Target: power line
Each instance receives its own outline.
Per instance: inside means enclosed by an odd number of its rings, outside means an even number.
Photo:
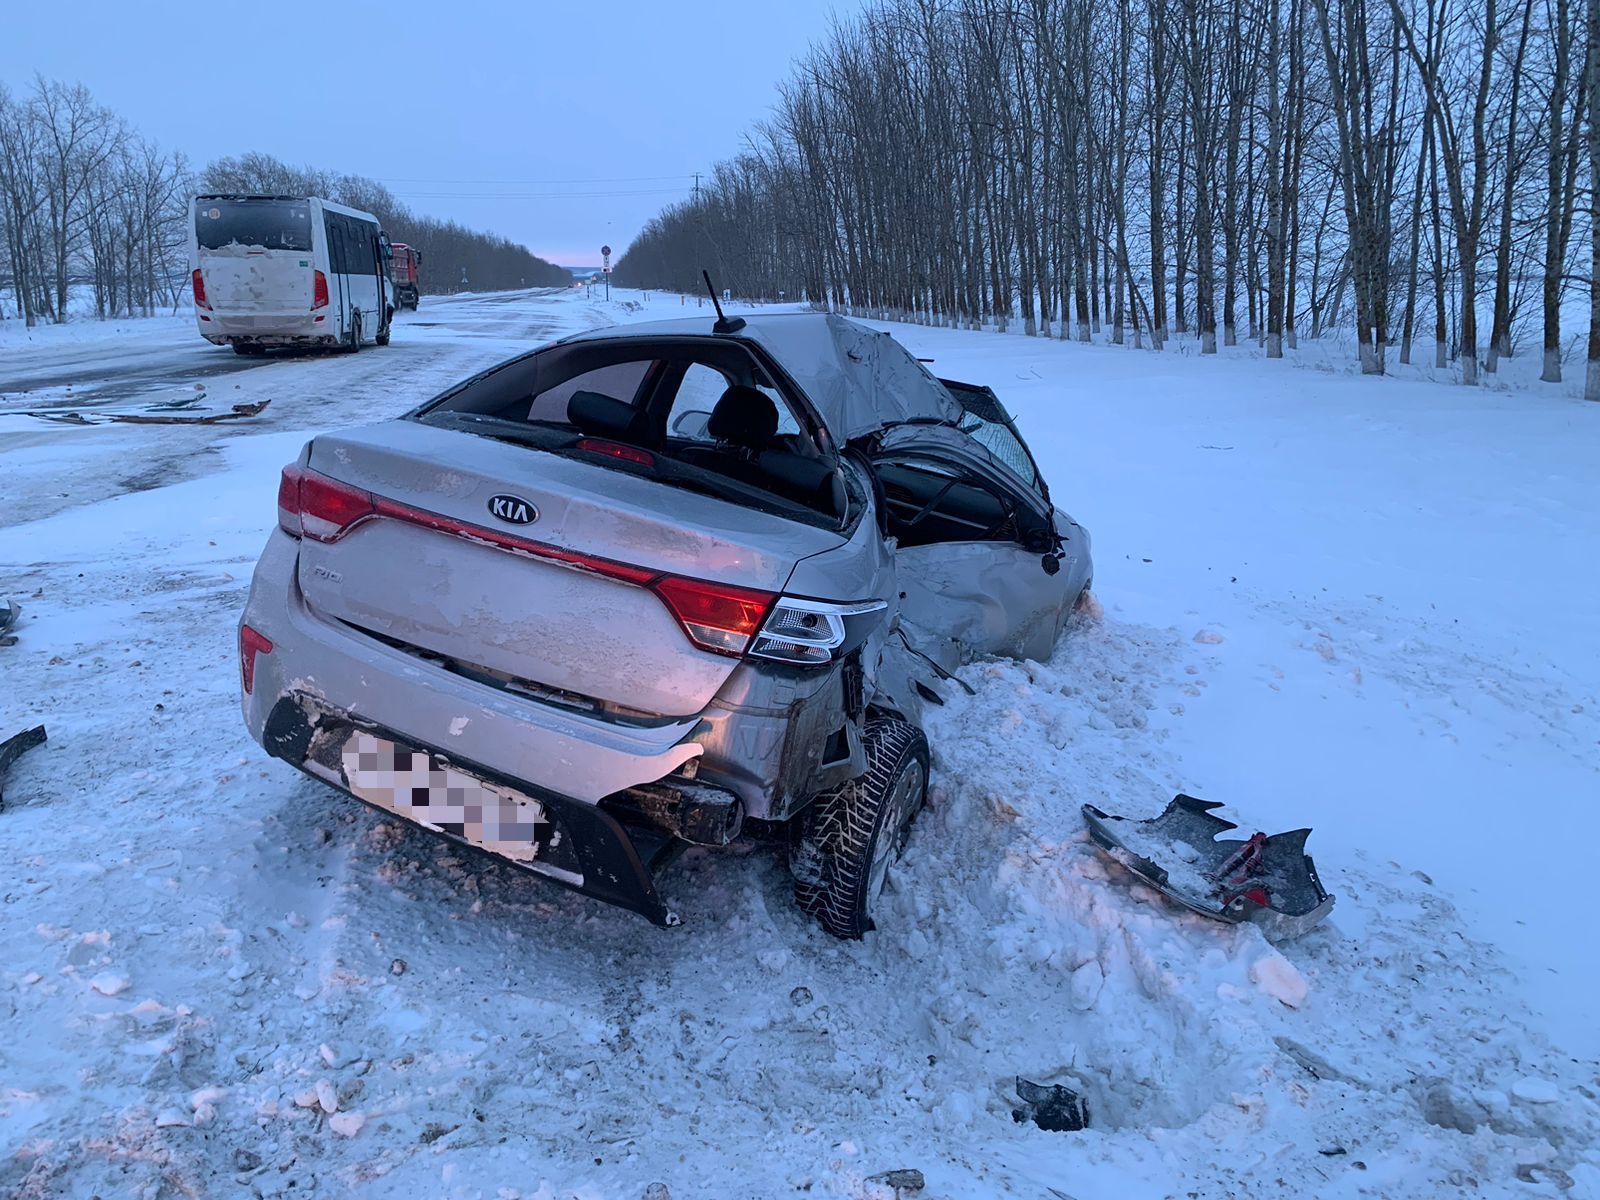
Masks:
[[[696,176],[687,173],[671,175],[629,177],[510,180],[430,178],[416,177],[385,177],[380,181],[391,184],[400,183],[437,185],[538,186],[577,184],[655,182],[670,180],[686,180]]]
[[[418,199],[485,199],[508,200],[586,199],[680,194],[690,191],[687,186],[666,188],[589,191],[508,192],[469,191],[420,191],[398,190],[394,193],[400,197]]]

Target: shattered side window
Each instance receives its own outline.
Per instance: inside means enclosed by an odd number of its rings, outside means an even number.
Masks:
[[[961,431],[971,436],[1003,463],[1014,471],[1031,486],[1037,487],[1037,477],[1028,452],[1017,437],[1007,425],[989,421],[969,411],[964,413],[960,425]]]

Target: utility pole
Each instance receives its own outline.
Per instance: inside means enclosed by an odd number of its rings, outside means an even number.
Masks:
[[[701,172],[696,172],[692,174],[694,179],[693,202],[697,205],[699,200],[700,186],[700,182]]]

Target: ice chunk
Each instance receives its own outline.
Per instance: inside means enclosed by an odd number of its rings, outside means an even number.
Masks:
[[[128,974],[114,971],[103,971],[90,980],[90,988],[104,996],[115,996],[126,990],[132,984]]]
[[[1517,1100],[1530,1104],[1554,1104],[1559,1098],[1560,1092],[1554,1084],[1544,1079],[1526,1077],[1515,1080],[1510,1091]]]
[[[353,1112],[346,1112],[331,1115],[328,1123],[333,1132],[343,1137],[354,1137],[365,1124],[365,1118],[362,1114]]]
[[[1298,1009],[1303,1005],[1309,993],[1309,986],[1299,971],[1280,952],[1270,951],[1253,962],[1250,968],[1250,978],[1261,991],[1289,1007]]]

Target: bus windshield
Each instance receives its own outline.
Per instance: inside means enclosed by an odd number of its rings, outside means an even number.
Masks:
[[[203,249],[217,250],[233,245],[307,252],[313,248],[310,205],[303,202],[266,199],[203,199],[197,201],[195,215],[198,244]]]

